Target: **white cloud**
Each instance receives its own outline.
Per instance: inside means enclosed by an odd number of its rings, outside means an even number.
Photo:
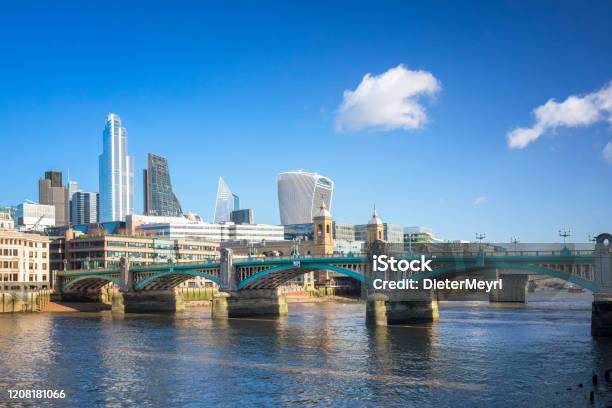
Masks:
[[[612,124],[612,81],[601,89],[583,96],[572,95],[562,102],[558,102],[553,99],[548,100],[545,104],[538,107],[533,111],[536,120],[533,126],[528,128],[517,128],[508,133],[506,137],[510,148],[524,148],[530,143],[536,140],[546,132],[561,127],[582,127],[591,125],[601,120],[609,120]]]
[[[474,205],[479,205],[486,204],[488,201],[488,197],[484,196],[479,196],[475,198],[473,202]]]
[[[608,142],[602,151],[602,155],[604,159],[611,163],[612,163],[612,142]]]
[[[419,96],[424,95],[434,96],[440,89],[440,83],[432,74],[426,71],[411,71],[401,64],[379,75],[366,74],[355,90],[344,90],[343,101],[337,112],[335,124],[336,131],[357,131],[369,128],[380,130],[386,130],[401,129],[408,130],[422,127],[428,120],[424,107],[418,101]]]

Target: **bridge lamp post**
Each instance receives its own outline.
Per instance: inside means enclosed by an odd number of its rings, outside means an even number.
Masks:
[[[571,231],[568,229],[563,229],[559,230],[559,237],[560,235],[563,239],[564,248],[566,248],[566,240],[570,235],[571,237]]]
[[[482,241],[486,238],[486,234],[484,233],[476,233],[476,238],[479,242],[479,251],[482,251]]]
[[[514,246],[514,251],[517,252],[517,244],[520,243],[518,237],[511,237],[510,243],[511,242]]]

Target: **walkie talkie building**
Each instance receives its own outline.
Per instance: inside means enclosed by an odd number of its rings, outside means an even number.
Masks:
[[[322,202],[324,202],[326,207],[331,211],[333,188],[334,183],[330,178],[314,173],[300,171],[285,172],[278,175],[278,196],[281,225],[300,224],[311,223],[313,215],[317,213]]]

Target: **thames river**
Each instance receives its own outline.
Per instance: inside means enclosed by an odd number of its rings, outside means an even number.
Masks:
[[[587,406],[593,371],[599,373],[600,381],[595,390],[595,406],[605,406],[612,401],[612,388],[603,378],[604,369],[612,367],[612,340],[594,340],[590,334],[590,301],[559,301],[530,302],[527,306],[497,307],[484,302],[441,302],[439,323],[427,326],[368,328],[364,325],[365,305],[355,303],[290,304],[288,317],[272,320],[232,319],[228,321],[212,321],[208,308],[194,308],[178,315],[128,315],[114,318],[110,312],[17,314],[0,315],[0,405],[6,404],[9,389],[42,389],[65,390],[66,399],[22,402],[22,406],[116,406],[137,405],[142,407],[231,405],[422,406],[426,405],[456,407],[575,406]]]

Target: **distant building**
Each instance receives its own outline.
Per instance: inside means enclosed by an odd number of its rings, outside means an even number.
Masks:
[[[239,209],[231,212],[230,221],[239,224],[254,224],[253,217],[253,209]]]
[[[170,176],[167,159],[163,157],[149,153],[147,161],[148,165],[147,169],[143,170],[143,185],[144,191],[143,198],[145,215],[168,216],[178,216],[182,215],[182,210],[179,202],[173,191]]]
[[[100,220],[105,221],[124,221],[127,214],[133,214],[134,199],[133,159],[128,155],[127,146],[127,132],[121,123],[121,118],[117,115],[112,113],[108,115],[103,135],[103,150],[99,158],[99,181],[100,203]]]
[[[382,223],[383,229],[383,240],[391,244],[404,244],[404,229],[402,225],[396,224]],[[359,241],[368,241],[367,228],[367,224],[355,225],[355,239]]]
[[[15,224],[11,216],[8,212],[0,212],[0,229],[7,229],[11,230],[15,229]]]
[[[335,240],[348,241],[348,242],[352,241],[356,241],[355,228],[355,224],[350,224],[336,223],[335,221],[333,231]]]
[[[284,225],[284,239],[290,241],[294,239],[299,239],[302,241],[310,241],[314,240],[314,225],[311,221],[310,223]]]
[[[299,224],[304,224],[311,223],[314,216],[318,213],[321,202],[325,204],[326,208],[331,211],[333,188],[334,183],[330,178],[314,173],[303,172],[302,170],[282,173],[279,174],[277,183],[280,220],[282,225]]]
[[[240,208],[240,198],[236,194],[232,193],[233,205],[233,210],[239,210]]]
[[[39,180],[39,203],[41,204],[54,206],[55,210],[54,220],[57,226],[69,224],[69,202],[68,191],[62,184],[62,173],[55,171],[47,171],[45,174],[45,178]]]
[[[38,204],[30,202],[24,202],[18,206],[17,214],[18,218],[18,224],[21,230],[32,231],[42,231],[47,227],[54,227],[56,224],[55,220],[56,208],[55,206],[51,205]]]
[[[87,192],[77,191],[72,195],[71,206],[71,220],[72,224],[82,224],[99,223],[99,193],[95,192]]]
[[[232,222],[216,223],[212,224],[195,219],[190,219],[186,217],[168,217],[146,216],[133,214],[127,217],[126,224],[127,233],[132,234],[140,233],[142,234],[164,236],[172,238],[180,238],[201,239],[213,242],[220,242],[238,240],[249,240],[253,241],[270,240],[283,240],[284,236],[284,227],[265,224],[236,224]]]
[[[15,225],[19,224],[18,223],[18,214],[17,216],[18,211],[18,207],[16,206],[12,206],[0,205],[0,212],[9,214],[9,215],[12,219]]]
[[[419,244],[440,243],[444,241],[435,236],[433,229],[426,227],[418,226],[413,227],[404,227],[404,242],[407,244]]]
[[[0,229],[0,290],[12,290],[45,289],[49,288],[49,238],[39,234],[19,232],[11,229]],[[52,205],[47,207],[53,209]]]
[[[215,210],[213,219],[215,223],[219,223],[227,221],[230,221],[231,212],[238,208],[234,207],[239,204],[239,199],[230,189],[221,176],[218,182],[218,186],[215,205]]]

